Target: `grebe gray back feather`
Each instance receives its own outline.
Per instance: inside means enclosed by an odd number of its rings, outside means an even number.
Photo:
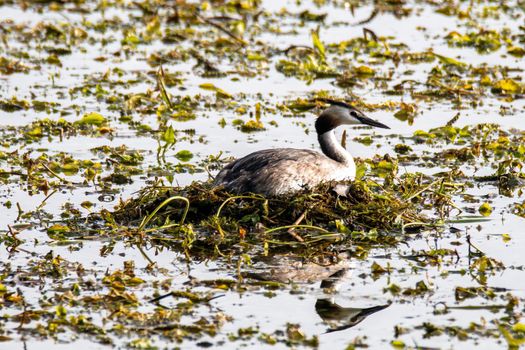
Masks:
[[[353,158],[341,145],[337,140],[334,133],[334,129],[343,124],[365,124],[385,128],[389,127],[367,117],[360,111],[344,103],[333,104],[323,111],[316,121],[315,126],[321,148],[323,154],[311,150],[287,148],[270,149],[257,151],[226,165],[215,178],[214,185],[223,186],[230,192],[239,193],[251,192],[271,196],[280,195],[303,189],[308,189],[326,181],[338,181],[355,178],[355,164]]]

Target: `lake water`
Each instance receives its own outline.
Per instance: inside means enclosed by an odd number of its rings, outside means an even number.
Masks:
[[[285,284],[276,289],[238,281],[237,259],[187,261],[183,252],[142,247],[155,264],[152,268],[142,252],[125,239],[101,232],[60,240],[47,233],[68,207],[77,209],[81,217],[105,209],[110,210],[158,177],[167,184],[183,186],[209,178],[200,163],[213,155],[236,158],[260,149],[282,147],[319,149],[313,125],[316,113],[295,114],[280,107],[298,99],[307,99],[321,91],[333,97],[368,104],[367,115],[390,126],[391,130],[348,128],[348,150],[359,159],[388,154],[395,156],[394,145],[408,143],[417,155],[463,146],[453,142],[419,143],[412,137],[416,131],[442,127],[458,113],[457,127],[493,122],[523,139],[525,112],[524,57],[507,53],[510,47],[525,48],[524,4],[469,3],[451,4],[446,16],[434,2],[244,1],[191,3],[184,1],[166,2],[136,2],[0,2],[0,57],[10,61],[0,68],[1,131],[0,164],[1,244],[0,333],[3,349],[137,348],[268,348],[309,347],[302,337],[317,337],[320,349],[340,349],[364,346],[371,348],[490,349],[509,347],[503,329],[511,329],[517,345],[525,336],[523,321],[525,295],[523,218],[512,213],[515,204],[524,201],[519,189],[510,196],[500,195],[495,182],[479,182],[453,198],[462,215],[475,215],[473,222],[448,223],[440,230],[408,236],[400,246],[376,246],[363,258],[349,257],[349,272],[341,279],[336,293],[320,289],[321,278]],[[286,55],[282,51],[293,45],[312,47],[312,30],[317,29],[326,50],[326,62],[337,75],[363,65],[374,69],[373,78],[354,74],[352,87],[340,87],[335,77],[306,79],[298,73],[287,76],[277,69],[279,60],[300,61],[309,51]],[[389,307],[372,314],[348,329],[325,333],[329,328],[349,322],[344,319],[324,320],[315,303],[329,299],[345,308],[364,308],[391,303]],[[72,132],[63,136],[28,136],[38,119],[76,121],[91,112],[101,113],[105,122]],[[186,96],[191,102],[190,119],[163,116],[156,75],[160,60],[164,71],[182,80],[166,88],[176,102]],[[172,289],[221,296],[206,303],[181,304],[185,299],[165,299],[162,303],[178,312],[163,320],[146,318],[158,308],[147,300]],[[67,160],[99,162],[98,177],[121,173],[128,181],[107,185],[97,180],[85,182],[88,164],[68,173]],[[438,57],[424,62],[395,61],[386,55],[430,52],[465,63],[465,68],[444,69]],[[141,283],[120,289],[102,279],[119,271],[130,260]],[[398,175],[419,171],[429,175],[452,169],[449,163],[415,161],[400,165]],[[467,177],[492,175],[502,158],[461,166]],[[119,163],[121,150],[109,155],[93,148],[122,146],[144,157],[129,169]],[[505,267],[479,273],[468,237],[476,248]],[[442,83],[462,97],[459,109],[457,98],[422,94],[428,89],[447,90],[428,79],[441,66]],[[370,44],[350,49],[337,44],[363,36],[363,27],[379,36],[379,49]],[[157,155],[161,132],[172,125],[177,140],[161,160]],[[254,118],[256,103],[261,103],[263,131],[243,133],[238,124]],[[117,309],[109,306],[111,289],[132,294],[136,300]],[[395,116],[401,101],[418,107],[412,123]],[[500,94],[493,89],[496,80],[512,79],[522,90]],[[41,186],[23,176],[32,162],[39,165],[43,158],[54,172],[35,167]],[[472,43],[464,46],[447,44],[449,33],[471,34]],[[182,327],[179,336],[164,334],[160,327],[173,324],[202,326],[200,331]],[[484,51],[482,33],[494,31],[499,48]],[[222,72],[220,77],[207,76],[195,57],[199,56]],[[95,327],[88,330],[69,318],[81,315]],[[483,202],[489,202],[493,210],[485,219],[477,211]],[[458,297],[458,287],[478,290],[467,298]],[[492,81],[484,86],[477,68],[486,70]],[[428,290],[392,294],[394,285],[405,291],[423,286]],[[237,281],[233,286],[203,283],[221,279]],[[175,172],[182,164],[193,164],[195,171]],[[326,14],[323,21],[305,20],[309,15]],[[434,259],[430,254],[442,248],[451,251]],[[222,98],[215,88],[203,88],[210,82],[229,96]],[[353,139],[371,135],[371,146]],[[183,149],[191,152],[191,159],[178,160]],[[372,274],[374,263],[389,271]],[[278,256],[266,268],[280,269]],[[405,80],[400,94],[388,93]],[[53,102],[40,110],[33,101]],[[237,45],[230,35],[246,40],[246,45]],[[373,107],[391,100],[394,108]],[[176,32],[171,42],[165,40],[170,29]],[[133,107],[130,101],[135,95],[141,98]],[[20,243],[12,244],[13,231]],[[292,324],[299,326],[295,339]],[[359,25],[376,11],[368,23]],[[200,7],[199,18],[192,13]],[[64,305],[65,315],[56,305]],[[177,7],[180,19],[174,20]]]

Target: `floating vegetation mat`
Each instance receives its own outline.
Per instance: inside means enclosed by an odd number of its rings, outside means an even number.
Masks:
[[[393,244],[407,238],[398,234],[436,226],[438,215],[431,218],[423,213],[430,203],[436,213],[443,213],[454,207],[449,194],[457,188],[443,181],[427,182],[422,175],[378,183],[371,180],[323,184],[312,190],[268,199],[258,194],[232,195],[223,190],[208,183],[195,183],[183,188],[163,187],[149,187],[142,190],[139,195],[122,203],[113,214],[105,213],[106,220],[135,228],[139,234],[179,244],[188,252],[195,245],[223,249],[232,247],[239,243],[306,246],[311,243],[328,242],[347,242],[363,244]]]

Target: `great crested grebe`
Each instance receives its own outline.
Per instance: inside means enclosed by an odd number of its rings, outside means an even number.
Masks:
[[[362,124],[389,129],[386,125],[369,118],[363,113],[347,103],[326,99],[317,99],[332,105],[322,112],[315,122],[315,126],[320,146],[323,154],[312,150],[287,148],[268,149],[255,152],[234,161],[225,166],[217,175],[214,182],[215,186],[223,186],[226,190],[236,193],[244,193],[248,192],[262,194],[268,196],[276,196],[304,189],[310,189],[323,182],[332,181],[351,180],[355,178],[356,170],[353,158],[337,140],[334,133],[334,129],[341,125],[351,125]]]

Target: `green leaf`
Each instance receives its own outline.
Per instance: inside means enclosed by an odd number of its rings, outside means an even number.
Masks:
[[[47,233],[50,234],[64,233],[69,232],[71,231],[69,227],[67,226],[62,225],[58,224],[55,224],[47,229]]]
[[[42,128],[38,126],[26,132],[26,136],[27,135],[31,137],[41,137],[42,135]]]
[[[356,174],[355,178],[358,180],[364,178],[362,177],[366,174],[367,168],[367,167],[365,163],[362,163],[356,167]]]
[[[521,87],[515,80],[507,78],[508,79],[503,79],[496,82],[494,84],[492,88],[492,91],[498,93],[508,93],[513,94],[520,93],[521,89]]]
[[[523,333],[525,333],[525,324],[523,323],[517,323],[512,326],[513,331]]]
[[[249,132],[260,131],[265,130],[264,124],[259,120],[255,119],[250,119],[241,125],[241,131],[245,132]]]
[[[363,65],[362,65],[355,68],[355,72],[359,75],[364,76],[372,76],[376,74],[375,70],[367,66]]]
[[[107,121],[105,117],[104,117],[99,113],[95,112],[91,112],[84,115],[77,123],[81,125],[91,125],[100,126],[106,123]]]
[[[521,57],[525,56],[525,49],[521,47],[513,46],[512,46],[508,48],[507,51],[509,54],[517,57]]]
[[[162,99],[164,101],[165,105],[171,109],[173,108],[169,94],[166,89],[165,82],[165,75],[162,66],[161,66],[157,72],[157,80]]]
[[[483,203],[479,208],[478,210],[480,214],[486,217],[491,215],[493,209],[492,208],[489,203]]]
[[[56,306],[56,316],[59,318],[63,319],[67,315],[67,311],[63,305],[60,305]]]
[[[503,326],[498,324],[498,328],[505,339],[510,348],[514,349],[518,349],[521,345],[525,344],[525,338],[516,338]]]
[[[232,95],[227,92],[223,90],[211,83],[204,83],[199,85],[199,87],[202,89],[211,91],[215,91],[217,95],[217,97],[222,98],[226,98],[230,99],[233,98],[233,95]]]
[[[156,16],[147,24],[146,29],[146,33],[150,36],[160,33],[160,29],[161,27],[160,22],[158,17]]]
[[[325,60],[325,48],[321,41],[319,37],[319,29],[315,30],[312,30],[311,33],[313,42],[313,46],[314,46],[318,54],[323,61]]]
[[[187,150],[182,150],[175,154],[175,157],[181,161],[185,162],[190,161],[193,156],[192,152],[191,152]]]
[[[164,141],[168,144],[174,144],[175,142],[175,132],[172,126],[170,124],[169,128],[166,129],[161,138]]]
[[[392,348],[393,347],[397,349],[404,349],[406,347],[405,343],[401,340],[395,340],[391,341]]]
[[[443,64],[447,65],[451,65],[459,67],[463,67],[467,65],[466,64],[455,59],[444,56],[434,53],[432,54],[439,59]]]
[[[374,274],[382,274],[387,272],[387,270],[380,265],[374,261],[371,267],[371,272]]]
[[[75,173],[79,171],[80,167],[78,163],[79,162],[69,162],[71,163],[66,163],[61,165],[60,167],[60,171],[67,173]]]

